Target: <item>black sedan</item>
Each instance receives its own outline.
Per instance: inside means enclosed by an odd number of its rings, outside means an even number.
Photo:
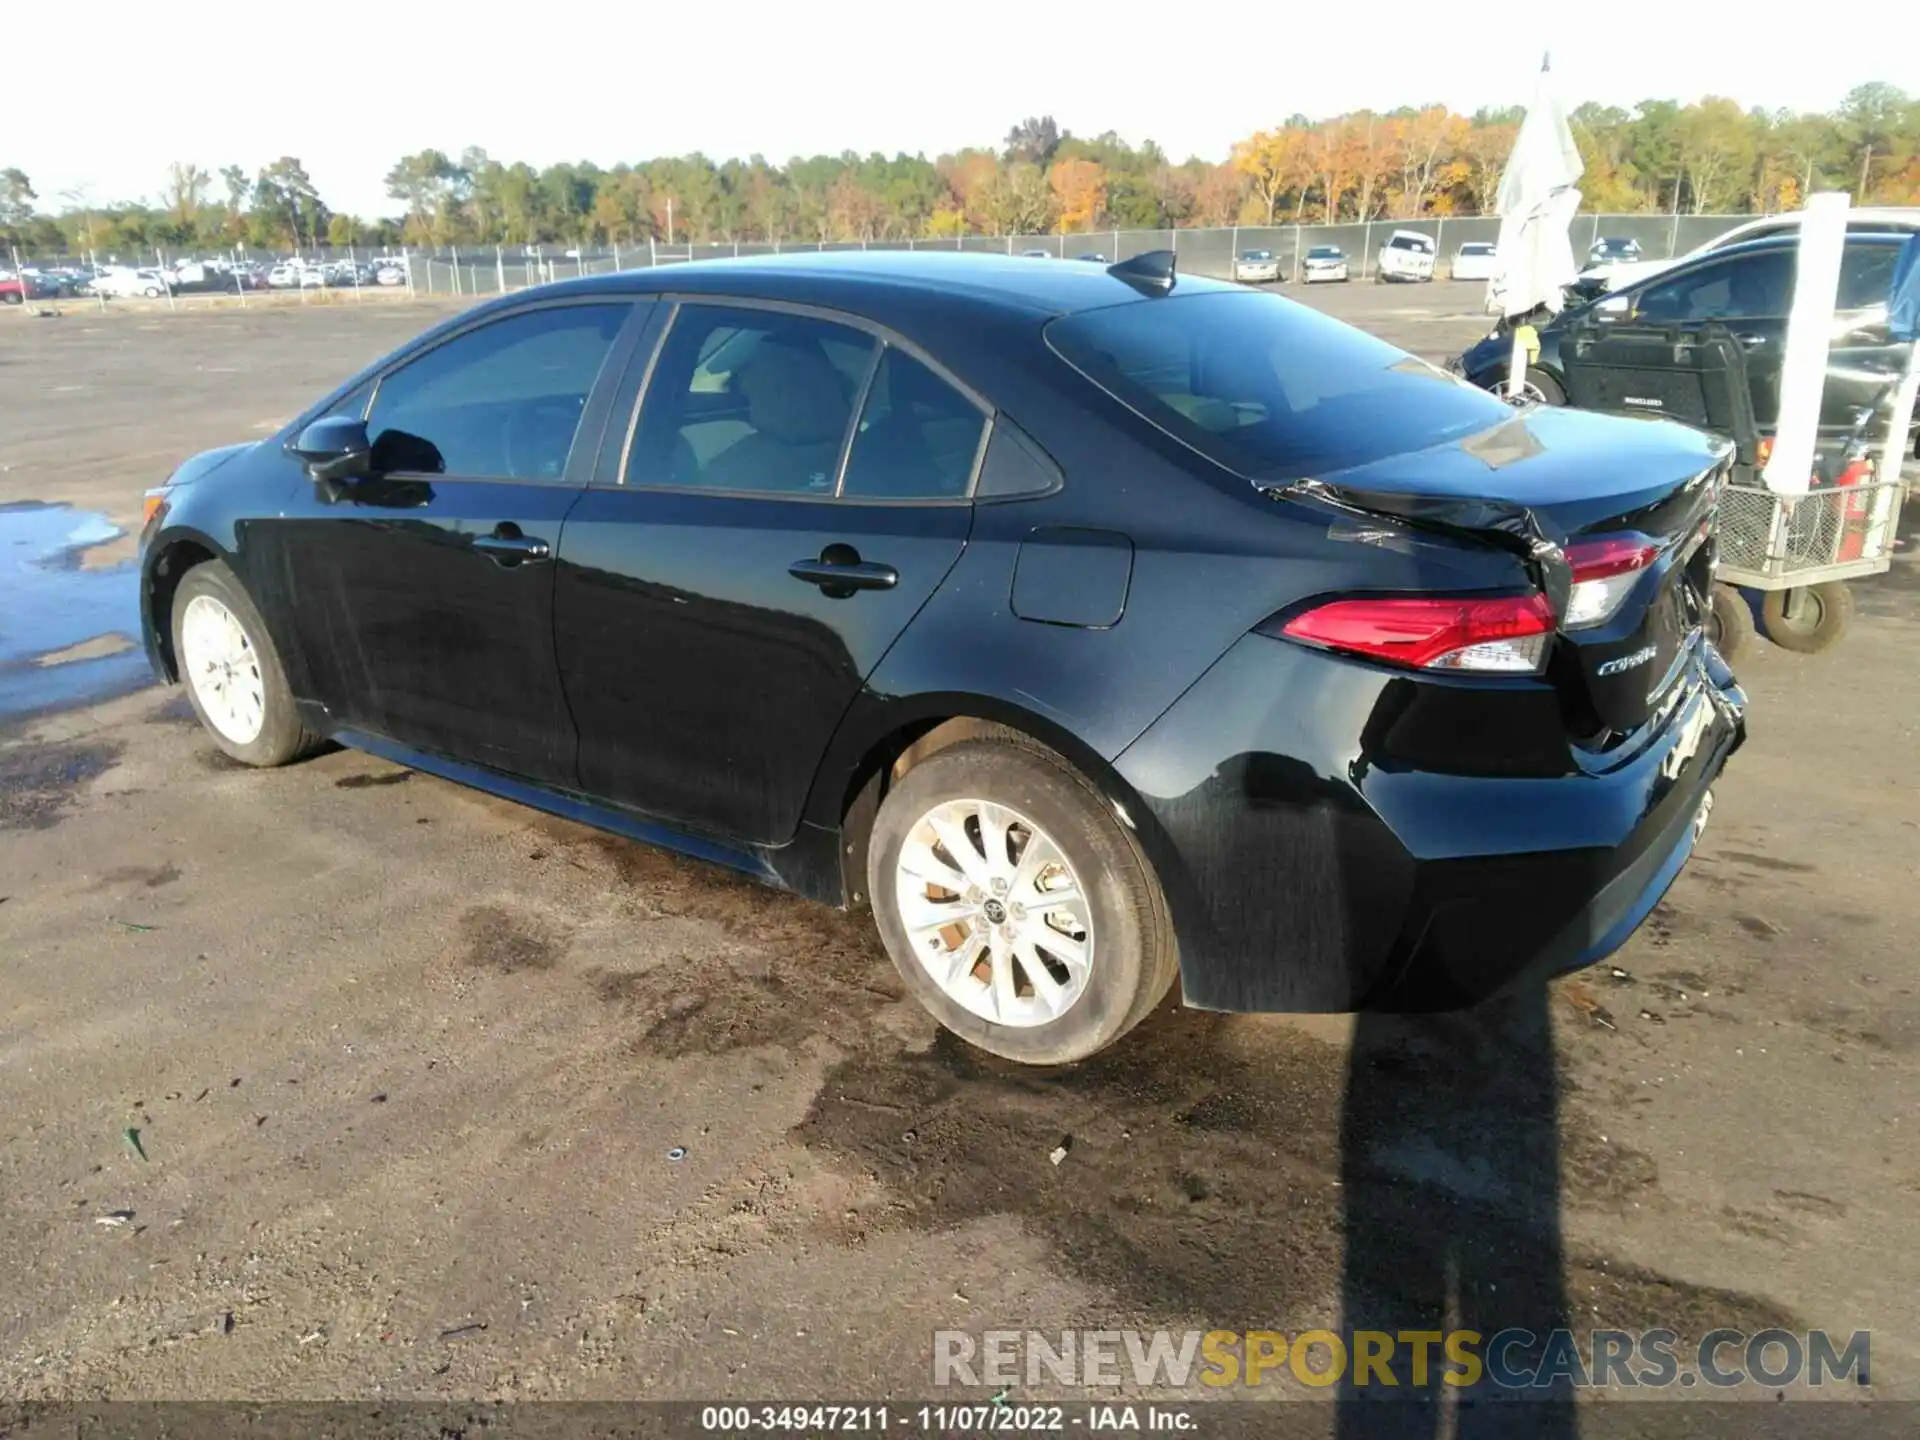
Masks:
[[[566,281],[469,310],[375,364],[268,439],[196,457],[151,495],[141,563],[147,649],[228,754],[256,766],[284,765],[331,739],[527,804],[711,860],[832,904],[868,904],[907,989],[947,1026],[986,1049],[1030,1063],[1084,1058],[1129,1030],[1179,981],[1188,1005],[1253,1011],[1447,1007],[1609,954],[1641,923],[1687,858],[1724,761],[1743,736],[1744,697],[1700,630],[1724,451],[1689,429],[1564,412],[1521,412],[1362,332],[1275,296],[1174,274],[1164,253],[1105,268],[983,256],[867,252],[724,261]]]
[[[1740,243],[1707,253],[1570,310],[1538,330],[1541,351],[1526,375],[1529,388],[1548,405],[1566,403],[1566,373],[1561,360],[1562,341],[1572,327],[1589,323],[1681,327],[1717,323],[1729,329],[1742,348],[1755,422],[1763,433],[1773,430],[1779,413],[1781,369],[1797,264],[1798,232]],[[1886,317],[1890,288],[1905,235],[1860,233],[1846,236],[1821,424],[1830,434],[1848,433],[1862,414],[1891,401],[1893,384],[1904,371],[1910,346],[1893,340]],[[1489,388],[1504,386],[1511,363],[1512,339],[1496,332],[1464,352],[1456,366],[1471,382]]]

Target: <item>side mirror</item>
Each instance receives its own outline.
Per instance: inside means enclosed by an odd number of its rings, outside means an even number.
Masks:
[[[1608,318],[1624,318],[1630,313],[1631,305],[1630,300],[1623,295],[1602,300],[1597,308],[1597,313]]]
[[[309,475],[315,482],[326,484],[362,479],[373,475],[372,446],[364,420],[348,417],[327,417],[307,425],[289,449],[304,462]]]

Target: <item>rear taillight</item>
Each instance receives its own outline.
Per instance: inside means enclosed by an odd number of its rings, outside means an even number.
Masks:
[[[1320,605],[1287,621],[1279,633],[1295,640],[1408,667],[1428,670],[1487,673],[1538,673],[1555,623],[1545,597],[1534,595],[1504,597],[1419,597],[1339,600]]]
[[[1572,584],[1562,624],[1565,629],[1576,629],[1600,624],[1612,618],[1659,552],[1659,547],[1642,535],[1627,535],[1575,542],[1563,547],[1572,572]]]

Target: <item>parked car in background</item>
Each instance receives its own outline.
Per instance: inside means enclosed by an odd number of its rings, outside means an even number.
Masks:
[[[1103,270],[949,252],[825,252],[597,275],[503,297],[453,318],[354,376],[270,438],[196,457],[149,498],[138,590],[147,652],[228,756],[255,767],[288,764],[330,739],[588,824],[716,861],[830,904],[867,904],[907,992],[960,1037],[1018,1062],[1070,1063],[1118,1040],[1178,982],[1189,1005],[1226,1010],[1415,1010],[1465,1004],[1515,980],[1589,965],[1627,941],[1685,865],[1723,765],[1743,737],[1744,696],[1699,630],[1725,448],[1684,426],[1508,405],[1357,329],[1276,295],[1175,273],[1166,251]]]
[[[1347,258],[1339,247],[1330,245],[1315,245],[1308,249],[1302,263],[1302,279],[1304,283],[1345,282],[1350,279]]]
[[[1789,212],[1746,221],[1678,256],[1657,260],[1641,258],[1636,249],[1631,257],[1591,262],[1580,278],[1590,292],[1621,289],[1695,258],[1754,239],[1798,234],[1805,212]],[[1847,234],[1904,233],[1920,232],[1920,208],[1864,207],[1848,211]]]
[[[304,267],[288,262],[282,262],[274,264],[267,273],[267,283],[271,288],[291,288],[299,285],[301,272]]]
[[[329,282],[327,271],[320,265],[305,266],[298,272],[297,285],[301,288],[324,288]]]
[[[19,305],[27,299],[25,282],[17,275],[0,275],[0,304]]]
[[[1601,265],[1630,264],[1637,262],[1642,258],[1642,247],[1637,239],[1630,237],[1599,237],[1594,240],[1589,249],[1586,268]]]
[[[1232,279],[1244,284],[1276,283],[1281,279],[1280,264],[1277,256],[1270,250],[1256,249],[1242,252],[1235,260]]]
[[[156,268],[121,268],[106,270],[96,275],[89,288],[94,294],[122,298],[134,297],[157,298],[169,294],[169,280],[163,272]]]
[[[1109,263],[1109,257],[1102,253],[1096,252],[1078,253],[1074,258],[1079,261],[1103,264]]]
[[[1464,242],[1457,249],[1450,263],[1450,278],[1457,281],[1485,281],[1493,278],[1497,247],[1492,242]]]
[[[1779,417],[1782,360],[1797,263],[1798,230],[1711,251],[1568,312],[1537,329],[1541,352],[1527,374],[1527,383],[1547,405],[1566,403],[1566,373],[1560,358],[1567,329],[1586,322],[1696,328],[1712,321],[1728,329],[1742,347],[1754,419],[1762,433],[1771,433]],[[1911,346],[1893,340],[1887,325],[1887,301],[1904,234],[1849,234],[1843,252],[1832,345],[1822,403],[1821,428],[1829,436],[1848,434],[1860,414],[1888,401],[1890,384],[1902,372]],[[1473,383],[1489,389],[1505,386],[1512,352],[1511,337],[1496,332],[1467,350],[1454,367]]]
[[[1051,251],[1037,249],[1028,249],[1021,252],[1022,258],[1031,258],[1050,259],[1054,257]]]
[[[376,264],[374,274],[375,283],[382,286],[404,286],[408,281],[408,272],[403,263],[384,260]]]
[[[1434,277],[1437,249],[1435,240],[1424,232],[1397,229],[1388,238],[1375,259],[1375,274],[1378,281],[1418,282],[1431,281]]]

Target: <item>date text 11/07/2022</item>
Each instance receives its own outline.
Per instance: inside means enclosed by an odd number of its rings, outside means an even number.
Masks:
[[[1194,1433],[1198,1427],[1192,1407],[1159,1404],[1103,1403],[1070,1406],[1057,1404],[1012,1404],[997,1400],[987,1402],[904,1406],[846,1404],[752,1405],[721,1405],[701,1407],[700,1431],[710,1434],[796,1433],[801,1434],[878,1433],[895,1430],[937,1435],[957,1433],[1030,1434],[1068,1431]]]

